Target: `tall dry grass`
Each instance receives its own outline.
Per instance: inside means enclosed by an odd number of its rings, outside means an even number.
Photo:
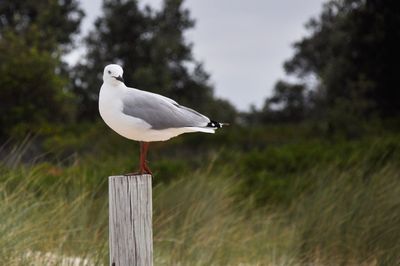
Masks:
[[[344,164],[338,159],[328,164],[299,174],[290,189],[296,191],[296,185],[300,187],[290,204],[267,203],[262,207],[254,207],[252,197],[237,196],[243,176],[231,171],[232,167],[209,167],[175,179],[168,183],[158,182],[153,190],[154,204],[154,247],[155,265],[398,265],[400,260],[400,166],[398,161],[390,160],[371,168],[368,161],[352,165]],[[13,155],[13,159],[0,163],[0,265],[108,265],[108,221],[106,175],[121,164],[116,157],[108,160],[88,160],[65,166],[39,162],[29,165],[24,165],[16,161],[20,157]],[[309,185],[304,189],[304,179]]]
[[[361,166],[355,166],[349,169],[340,171],[335,167],[317,171],[312,174],[316,183],[314,189],[299,199],[293,206],[291,218],[296,226],[298,256],[303,263],[317,260],[323,265],[399,265],[400,261],[400,166],[398,162],[390,162],[372,172]]]
[[[264,211],[253,211],[250,204],[235,201],[234,192],[238,184],[228,177],[214,176],[197,173],[190,177],[181,178],[167,185],[161,184],[154,188],[154,245],[156,265],[260,265],[287,265],[295,260],[290,248],[293,231],[284,224],[281,216]],[[108,265],[108,228],[107,197],[87,190],[84,186],[65,190],[65,186],[75,181],[67,180],[75,176],[63,176],[61,181],[50,184],[44,182],[42,170],[22,169],[8,172],[0,184],[0,262],[4,265],[48,265],[65,263],[66,258],[80,258],[80,265],[86,261],[90,265]],[[51,259],[44,254],[52,254]],[[39,183],[46,184],[42,188]]]

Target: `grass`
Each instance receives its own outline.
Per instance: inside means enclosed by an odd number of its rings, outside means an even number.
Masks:
[[[5,180],[0,184],[0,260],[3,265],[31,265],[27,254],[34,252],[60,254],[64,256],[77,256],[83,258],[89,257],[94,261],[102,260],[102,256],[106,253],[107,249],[104,239],[107,223],[101,213],[106,213],[107,209],[104,200],[100,200],[93,197],[90,192],[82,190],[70,194],[65,188],[67,180],[63,180],[43,187],[39,184],[44,184],[42,173],[38,171],[32,171],[19,169],[20,171],[15,170],[6,174]],[[45,257],[42,261],[36,257],[34,265],[47,265]],[[22,177],[24,182],[14,182]]]
[[[228,177],[218,177],[197,173],[189,178],[182,178],[167,184],[161,183],[154,188],[154,240],[156,265],[236,265],[240,263],[256,265],[262,261],[270,261],[272,265],[289,261],[288,255],[290,252],[288,239],[293,232],[289,230],[280,230],[281,222],[280,216],[263,211],[255,212],[244,202],[236,202],[234,195],[237,183]],[[45,255],[42,262],[36,257],[26,256],[33,252],[57,254],[61,256],[76,257],[89,260],[96,265],[108,265],[107,229],[108,216],[106,197],[83,187],[76,187],[74,192],[65,190],[65,186],[76,181],[68,180],[74,176],[66,176],[58,182],[46,186],[46,188],[37,187],[37,183],[43,183],[41,171],[31,171],[27,169],[17,174],[15,170],[1,183],[0,190],[1,201],[0,212],[0,261],[6,265],[31,265],[32,261],[37,265],[44,265],[48,259]],[[24,181],[11,184],[24,175]]]
[[[392,138],[379,141],[349,143],[323,153],[328,144],[317,145],[304,152],[305,144],[291,144],[242,153],[221,151],[209,157],[200,157],[204,166],[193,170],[182,170],[180,163],[170,158],[172,169],[166,160],[154,168],[169,169],[172,177],[176,168],[183,173],[165,182],[161,174],[156,175],[153,189],[155,265],[397,265],[400,261],[400,165],[398,159],[398,146]],[[119,172],[118,169],[129,169],[132,158],[127,158],[126,153],[107,155],[101,154],[78,154],[66,161],[52,162],[38,158],[29,163],[21,163],[23,150],[21,145],[0,163],[0,265],[84,265],[86,259],[87,265],[108,265],[108,210],[106,176]],[[257,170],[252,167],[252,159],[257,159]],[[260,204],[260,192],[265,200]],[[284,169],[283,165],[291,165],[288,169]]]
[[[299,198],[292,213],[297,229],[298,253],[303,262],[313,261],[317,259],[324,265],[334,262],[334,264],[354,265],[396,265],[400,260],[400,214],[395,210],[400,210],[400,169],[397,163],[390,163],[383,166],[375,172],[366,175],[364,169],[355,167],[339,172],[334,168],[327,169],[314,173],[316,183],[313,191]]]
[[[253,211],[247,201],[237,202],[233,196],[238,184],[232,179],[199,174],[186,179],[181,179],[166,185],[160,185],[154,189],[155,204],[155,249],[158,257],[165,262],[159,265],[220,265],[257,265],[261,263],[265,264],[276,265],[283,263],[287,264],[292,258],[294,254],[290,251],[290,239],[292,239],[293,230],[284,227],[281,216],[265,210]]]

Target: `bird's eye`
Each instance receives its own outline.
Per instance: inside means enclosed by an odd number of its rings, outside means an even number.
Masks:
[[[111,74],[111,71],[108,71],[108,74]]]

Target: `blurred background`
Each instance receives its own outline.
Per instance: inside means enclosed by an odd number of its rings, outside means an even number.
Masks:
[[[397,64],[400,60],[400,9],[394,0],[352,0],[272,1],[114,0],[94,1],[60,0],[19,1],[1,0],[0,5],[0,263],[9,265],[108,265],[108,218],[107,177],[137,170],[139,144],[124,139],[105,126],[98,114],[98,97],[104,65],[115,63],[123,65],[125,83],[129,86],[162,94],[231,126],[220,130],[215,135],[187,134],[167,142],[150,144],[149,163],[153,171],[155,265],[397,265],[400,261],[400,79]]]

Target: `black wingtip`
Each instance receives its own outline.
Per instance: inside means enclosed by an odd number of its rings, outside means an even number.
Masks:
[[[222,126],[226,126],[230,124],[226,123],[222,123],[211,120],[210,121],[207,125],[207,127],[216,128],[221,128]]]

